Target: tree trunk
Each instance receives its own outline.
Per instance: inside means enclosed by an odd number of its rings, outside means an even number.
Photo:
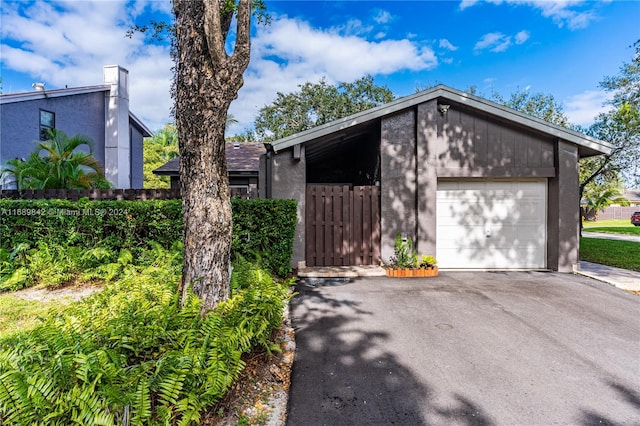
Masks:
[[[232,223],[228,175],[226,162],[224,132],[228,108],[242,84],[242,74],[247,67],[249,58],[248,33],[250,7],[242,0],[238,14],[238,28],[234,55],[228,56],[224,50],[224,36],[228,31],[220,26],[225,20],[220,17],[221,3],[217,0],[174,0],[174,10],[176,17],[176,32],[177,62],[176,66],[175,107],[180,153],[180,175],[184,228],[184,259],[182,281],[182,301],[192,291],[202,299],[202,314],[212,309],[229,296],[230,268],[230,254]],[[247,32],[241,31],[241,24],[246,26]]]

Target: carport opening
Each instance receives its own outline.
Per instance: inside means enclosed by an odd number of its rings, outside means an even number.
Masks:
[[[307,144],[306,150],[307,184],[330,184],[356,186],[372,186],[380,183],[380,137],[379,124],[376,124],[357,129],[352,132],[343,134],[328,140],[320,140]]]

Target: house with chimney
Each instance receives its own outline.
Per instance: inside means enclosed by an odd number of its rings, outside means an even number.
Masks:
[[[149,129],[129,108],[129,71],[117,64],[103,67],[103,83],[92,86],[47,90],[43,83],[33,83],[34,90],[29,92],[12,93],[0,95],[0,167],[4,167],[10,159],[26,159],[40,141],[46,140],[47,130],[54,129],[62,130],[70,136],[81,135],[88,137],[94,142],[93,155],[104,167],[106,177],[115,188],[122,189],[143,188],[143,139],[153,135]],[[2,189],[15,189],[15,183],[6,179],[2,183]]]

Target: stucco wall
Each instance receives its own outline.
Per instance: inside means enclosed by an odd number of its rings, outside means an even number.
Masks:
[[[416,149],[415,116],[414,110],[408,110],[394,115],[382,118],[381,127],[381,255],[383,262],[388,262],[393,253],[394,241],[398,233],[404,238],[416,239]]]
[[[288,149],[271,155],[271,176],[264,180],[271,180],[271,197],[281,199],[293,199],[297,201],[297,224],[293,250],[292,267],[297,267],[299,262],[305,260],[305,203],[306,181],[306,171],[305,148],[301,145],[300,159],[293,158],[293,148]]]
[[[514,178],[535,177],[548,179],[547,199],[547,268],[570,273],[578,257],[578,151],[575,145],[540,135],[455,105],[444,114],[439,111],[437,99],[419,105],[415,108],[382,119],[381,136],[382,181],[381,188],[382,256],[385,262],[393,252],[393,240],[398,232],[413,239],[420,253],[436,253],[436,206],[437,184],[439,178]]]
[[[0,144],[0,163],[5,164],[8,159],[25,158],[35,149],[39,140],[39,113],[40,109],[55,113],[55,126],[70,136],[79,134],[89,137],[94,143],[94,156],[104,165],[104,123],[105,105],[103,92],[96,92],[87,94],[32,100],[3,104],[0,110],[0,133],[2,140]]]

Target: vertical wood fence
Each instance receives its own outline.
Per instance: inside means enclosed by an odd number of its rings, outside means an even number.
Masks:
[[[352,190],[347,186],[310,186],[306,190],[306,210],[305,215],[306,231],[305,238],[306,242],[305,255],[307,266],[341,266],[378,264],[380,260],[380,197],[379,188],[374,186],[356,186]]]

